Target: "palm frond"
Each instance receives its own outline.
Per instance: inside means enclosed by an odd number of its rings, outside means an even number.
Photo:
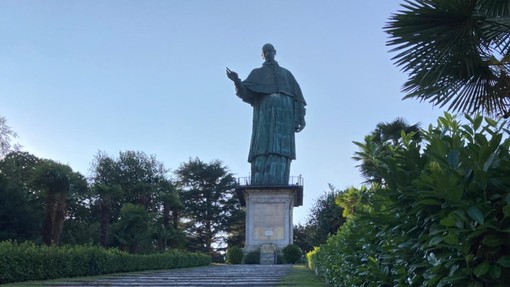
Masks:
[[[510,94],[509,77],[510,61],[503,60],[510,57],[510,0],[406,0],[399,11],[391,17],[385,29],[390,36],[387,44],[393,48],[389,51],[398,53],[393,58],[396,65],[409,75],[409,80],[403,85],[404,98],[416,98],[442,107],[446,105],[450,111],[470,113],[480,112],[500,114],[508,112]]]

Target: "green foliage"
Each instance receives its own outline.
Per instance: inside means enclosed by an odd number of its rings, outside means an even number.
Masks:
[[[165,269],[207,265],[211,262],[210,256],[202,254],[171,251],[165,253],[146,255],[133,255],[114,249],[106,249],[95,246],[64,246],[60,247],[52,246],[38,246],[29,242],[20,244],[9,241],[0,242],[0,284],[31,280],[41,280],[57,278],[105,274],[119,272]]]
[[[293,244],[290,244],[285,247],[284,247],[282,251],[283,253],[283,258],[285,263],[287,263],[294,264],[299,262],[303,255],[303,253],[301,249],[297,245]]]
[[[251,251],[246,254],[244,258],[244,263],[247,264],[260,264],[260,252],[258,251]]]
[[[194,193],[188,190],[190,181],[176,183],[168,179],[167,170],[155,157],[138,151],[120,152],[117,159],[101,152],[96,155],[93,163],[89,185],[83,175],[72,171],[71,167],[46,159],[42,159],[25,152],[11,152],[0,160],[0,240],[9,240],[43,242],[47,244],[99,244],[105,247],[115,247],[135,253],[150,253],[188,246],[192,250],[206,250],[215,242],[223,248],[227,244],[231,246],[244,244],[244,210],[233,194],[234,179],[231,173],[218,161],[200,167],[191,172],[194,173],[204,167],[205,172],[200,174],[195,178],[199,183],[203,178],[202,198],[183,197],[189,201],[185,207],[179,195],[180,191]],[[205,198],[207,202],[196,209],[197,205],[188,204]],[[192,217],[195,210],[197,215],[201,212],[203,216]],[[186,219],[194,219],[193,223]],[[195,174],[185,180],[191,179]]]
[[[401,145],[404,139],[404,135],[409,139],[411,139],[418,143],[423,139],[419,128],[420,124],[409,125],[403,118],[397,118],[391,122],[379,122],[373,132],[364,138],[364,142],[352,142],[361,149],[353,155],[353,159],[361,162],[358,166],[362,174],[367,180],[368,183],[382,183],[382,179],[378,172],[378,170],[381,164],[379,158],[383,157],[389,152],[388,149]]]
[[[0,241],[15,238],[19,240],[25,240],[36,239],[40,233],[40,218],[36,212],[34,212],[34,206],[29,202],[23,189],[18,185],[13,184],[0,172],[0,199]]]
[[[345,222],[345,218],[342,216],[343,210],[336,202],[338,196],[343,193],[333,186],[329,184],[329,190],[322,194],[315,202],[311,209],[305,225],[298,225],[294,227],[294,243],[299,246],[305,252],[312,250],[313,246],[317,246],[325,242],[329,236],[336,234],[340,226]]]
[[[26,152],[11,152],[4,157],[0,162],[0,177],[2,177],[0,189],[0,241],[8,239],[29,240],[40,241],[42,221],[44,214],[44,199],[41,192],[33,186],[33,178],[36,166],[40,163],[40,159]]]
[[[509,104],[510,100],[510,57],[510,28],[510,1],[506,0],[465,1],[451,0],[440,1],[432,0],[407,0],[402,5],[402,9],[393,14],[385,29],[390,35],[389,44],[397,54],[394,58],[397,65],[410,75],[402,90],[407,94],[405,98],[417,98],[422,101],[428,101],[435,105],[446,106],[453,112],[463,112],[468,113],[485,112],[489,114],[510,116]]]
[[[187,219],[186,232],[189,238],[189,245],[190,249],[212,254],[217,251],[213,245],[224,243],[221,234],[224,232],[230,235],[244,235],[244,210],[240,205],[239,200],[234,196],[236,183],[235,179],[219,159],[206,164],[197,158],[181,164],[176,173],[178,180],[179,196],[184,205],[183,216]]]
[[[9,152],[14,151],[18,151],[21,146],[18,143],[14,144],[12,143],[13,139],[17,138],[17,133],[12,130],[7,124],[7,121],[5,117],[1,116],[0,117],[0,160],[4,158]]]
[[[510,176],[509,132],[502,123],[479,116],[473,118],[466,116],[468,124],[462,124],[450,115],[439,117],[437,127],[430,126],[423,134],[423,146],[405,134],[401,145],[390,147],[373,158],[380,163],[376,171],[382,180],[381,184],[353,191],[350,196],[355,205],[346,224],[342,226],[336,236],[330,237],[327,242],[308,254],[309,266],[324,276],[336,286],[510,286]]]
[[[313,250],[306,253],[305,255],[307,262],[308,268],[314,270],[319,267],[315,264],[320,259],[319,257],[320,247],[314,247],[314,249]],[[319,265],[323,265],[324,262],[321,261]]]
[[[179,213],[183,208],[174,183],[167,179],[167,169],[153,156],[137,151],[119,152],[119,157],[115,158],[101,152],[96,155],[93,163],[92,184],[92,190],[94,194],[92,209],[96,210],[100,227],[99,243],[103,246],[111,246],[134,252],[151,252],[155,250],[163,251],[169,248],[182,246],[185,241],[179,225]]]
[[[136,253],[138,247],[142,245],[150,239],[150,233],[149,226],[150,216],[143,206],[127,203],[122,206],[120,219],[115,226],[115,237],[119,242],[122,250],[128,251],[130,253]]]
[[[56,244],[60,244],[60,237],[63,231],[65,217],[67,212],[69,195],[71,187],[71,178],[73,171],[68,165],[61,164],[50,160],[43,160],[35,168],[33,180],[35,186],[44,192],[45,202],[45,216],[43,221],[42,240],[47,245]]]
[[[244,256],[243,251],[240,247],[236,246],[233,246],[227,250],[226,257],[227,255],[227,263],[232,264],[241,264]]]
[[[282,255],[281,254],[277,254],[276,257],[276,263],[279,264],[284,264],[285,262],[285,261]]]

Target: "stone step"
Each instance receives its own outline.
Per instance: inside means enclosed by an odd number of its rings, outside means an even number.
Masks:
[[[291,265],[218,265],[216,264],[203,267],[177,269],[173,269],[162,271],[157,271],[135,275],[131,274],[124,275],[120,274],[109,276],[105,278],[80,281],[59,282],[58,284],[52,284],[52,286],[78,286],[82,287],[115,286],[188,286],[277,286],[284,275],[288,273],[292,267]]]

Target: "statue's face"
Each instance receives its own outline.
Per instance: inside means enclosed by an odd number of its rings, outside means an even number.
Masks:
[[[262,52],[263,58],[267,61],[274,61],[276,53],[276,51],[274,48],[274,47],[267,45],[268,46],[264,46],[264,48]]]

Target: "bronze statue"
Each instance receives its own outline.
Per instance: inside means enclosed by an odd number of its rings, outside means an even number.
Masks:
[[[253,118],[252,135],[248,161],[251,165],[251,185],[264,185],[268,186],[279,185],[288,185],[291,160],[296,159],[295,148],[295,132],[300,132],[305,126],[305,101],[298,83],[290,71],[279,66],[275,59],[276,51],[272,44],[265,44],[262,49],[262,54],[265,61],[262,67],[254,69],[244,81],[240,80],[238,74],[226,68],[227,77],[234,82],[237,96],[253,106]]]

